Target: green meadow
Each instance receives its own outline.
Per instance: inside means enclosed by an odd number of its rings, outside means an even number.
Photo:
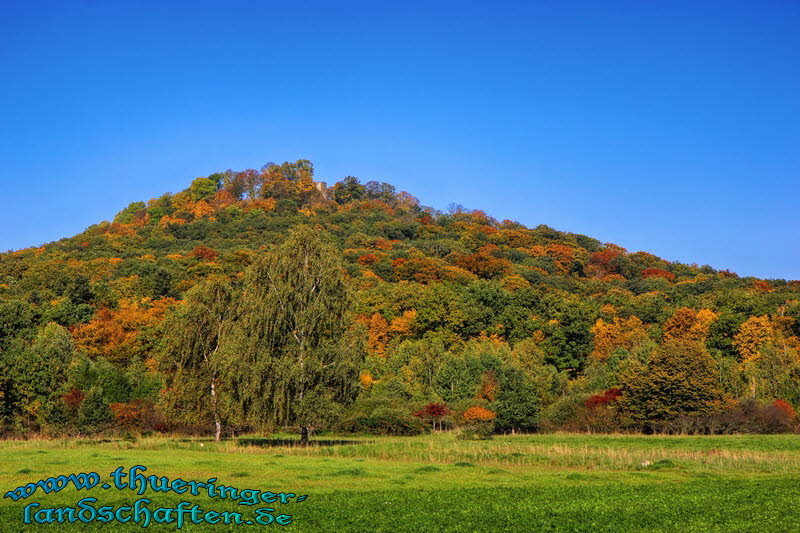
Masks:
[[[142,531],[142,527],[131,522],[23,524],[25,506],[35,502],[34,510],[76,507],[81,498],[96,498],[95,506],[129,507],[138,498],[148,498],[150,510],[173,507],[184,500],[206,511],[241,513],[242,524],[184,524],[185,531],[245,531],[261,529],[300,531],[800,531],[800,437],[795,435],[679,436],[574,435],[570,434],[500,436],[488,441],[459,441],[450,432],[433,435],[389,438],[347,437],[350,443],[331,446],[267,447],[246,439],[217,442],[202,439],[142,438],[134,442],[123,440],[41,440],[0,442],[0,488],[3,492],[53,476],[95,472],[102,478],[99,486],[78,491],[71,487],[47,494],[40,488],[26,499],[0,499],[0,531]],[[148,468],[144,475],[205,482],[237,488],[295,495],[290,501],[244,505],[228,498],[211,497],[200,488],[198,495],[148,491],[141,495],[129,489],[102,489],[102,483],[113,483],[110,473],[120,466],[126,471],[137,464]],[[254,520],[258,508],[270,508],[272,516],[291,515],[289,525],[243,523]],[[175,531],[178,524],[151,524],[145,530]],[[306,501],[294,501],[303,494]]]

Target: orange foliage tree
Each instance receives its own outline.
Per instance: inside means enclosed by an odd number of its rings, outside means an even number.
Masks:
[[[496,419],[496,413],[488,409],[478,406],[472,406],[465,411],[463,415],[463,419],[468,422],[471,421],[488,421]]]
[[[120,301],[119,309],[114,310],[107,308],[100,309],[89,323],[78,326],[73,332],[73,337],[78,348],[83,350],[91,357],[103,356],[114,362],[123,364],[128,362],[131,358],[142,353],[143,349],[140,334],[146,327],[153,326],[163,319],[164,313],[169,306],[174,305],[178,302],[170,297],[152,301],[148,299]]]
[[[617,245],[610,243],[605,243],[605,249],[592,253],[589,259],[589,266],[586,272],[595,277],[602,278],[606,275],[615,273],[619,274],[620,264],[620,260],[627,253],[625,249]]]
[[[381,313],[377,312],[370,316],[361,316],[357,318],[357,321],[367,326],[368,330],[367,349],[372,354],[384,357],[388,343],[393,339],[407,337],[411,331],[411,325],[417,314],[415,309],[405,311],[399,316],[392,319],[391,324]]]
[[[645,268],[641,273],[642,278],[646,278],[659,277],[672,281],[675,279],[675,275],[667,270],[656,268]]]
[[[213,249],[209,247],[202,245],[197,245],[192,251],[189,255],[194,258],[199,259],[211,261],[215,260],[219,254]]]
[[[480,277],[489,279],[498,278],[512,271],[512,263],[508,260],[494,257],[498,250],[497,246],[493,244],[486,244],[473,254],[458,258],[455,262],[456,265],[477,275]]]

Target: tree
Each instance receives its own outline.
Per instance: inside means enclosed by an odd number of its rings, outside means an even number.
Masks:
[[[231,195],[236,201],[241,200],[248,188],[244,173],[228,171],[224,174],[223,185],[223,189],[231,194]]]
[[[502,365],[501,361],[492,354],[479,351],[479,353],[464,353],[457,355],[448,352],[443,355],[439,370],[434,378],[434,390],[445,402],[452,404],[473,398],[480,392],[483,378],[487,371],[499,371]]]
[[[114,219],[114,223],[119,223],[126,224],[131,223],[133,219],[135,214],[146,209],[147,207],[145,203],[141,201],[133,202],[124,209],[117,214]]]
[[[93,357],[105,356],[117,364],[128,364],[136,355],[142,355],[146,347],[143,333],[162,320],[166,310],[176,302],[170,298],[164,298],[154,301],[144,298],[140,300],[123,300],[119,302],[119,309],[115,310],[105,308],[99,309],[91,321],[74,329],[73,334],[77,347]]]
[[[169,377],[168,385],[168,401],[184,419],[193,420],[207,416],[213,419],[215,430],[215,440],[220,441],[222,432],[222,422],[219,406],[219,366],[218,355],[222,339],[229,329],[236,310],[234,304],[234,288],[226,281],[210,279],[196,286],[187,293],[184,303],[166,319],[163,327],[165,336],[162,353],[162,364]]]
[[[237,417],[254,425],[300,425],[302,442],[307,444],[309,428],[324,421],[339,406],[352,400],[358,390],[358,378],[365,352],[358,337],[347,334],[349,295],[344,281],[341,259],[333,246],[323,241],[315,230],[305,225],[293,230],[287,240],[273,252],[265,254],[247,270],[239,306],[239,315],[225,344],[225,373],[232,400],[231,405]]]
[[[0,371],[11,378],[4,388],[3,399],[12,400],[16,404],[12,407],[25,426],[41,425],[44,420],[44,415],[54,402],[60,402],[60,391],[66,380],[67,368],[74,355],[75,347],[69,332],[63,327],[54,323],[48,323],[37,335],[30,345],[17,350],[0,351]]]
[[[749,379],[751,396],[756,397],[757,371],[757,364],[761,357],[762,348],[772,343],[774,336],[774,330],[768,315],[762,316],[752,316],[743,323],[734,337],[733,343],[738,350],[741,360],[741,367]]]
[[[205,200],[209,198],[217,191],[219,182],[205,177],[200,177],[193,181],[190,186],[189,191],[193,200],[196,201]]]
[[[591,331],[594,335],[594,347],[591,356],[601,361],[607,360],[615,350],[622,348],[630,352],[644,342],[648,335],[640,319],[635,316],[622,319],[615,316],[612,322],[605,322],[602,318],[598,318]]]
[[[366,195],[366,191],[364,186],[360,184],[358,178],[351,176],[347,176],[341,181],[335,184],[333,188],[333,193],[335,201],[340,204],[345,204],[357,200],[363,199]]]
[[[711,325],[718,319],[718,315],[710,310],[701,308],[698,312],[690,308],[683,307],[677,309],[672,317],[669,318],[664,324],[664,340],[667,341],[673,339],[682,339],[705,343],[708,337]]]
[[[14,300],[10,301],[0,301],[0,351],[4,350],[11,342],[13,338],[32,326],[33,316],[34,318],[33,310],[29,304],[19,301]]]
[[[716,363],[701,343],[683,339],[672,339],[661,345],[651,356],[647,364],[632,364],[620,377],[624,396],[632,412],[642,420],[667,420],[682,415],[700,414],[708,412],[718,404],[722,397],[719,387],[719,373]]]
[[[521,370],[510,367],[503,370],[499,393],[494,405],[497,416],[495,422],[497,431],[505,432],[512,431],[518,431],[531,432],[536,430],[538,426],[540,413],[540,402],[535,385],[529,381]]]
[[[456,260],[456,265],[477,275],[482,278],[491,279],[498,278],[512,271],[512,265],[510,260],[495,257],[498,248],[495,244],[488,244],[483,246],[476,252]]]
[[[440,431],[444,420],[452,411],[443,403],[432,402],[425,405],[424,408],[414,413],[414,416],[422,419],[431,421],[434,432],[437,428],[437,422]]]
[[[774,333],[769,317],[765,316],[752,316],[743,323],[734,338],[733,344],[737,347],[743,363],[747,363],[758,359],[762,346],[773,340]]]
[[[392,202],[396,193],[395,187],[388,183],[375,181],[368,181],[364,186],[367,198],[378,200],[388,203]]]
[[[547,354],[546,363],[555,365],[558,370],[569,370],[573,372],[582,367],[587,355],[592,351],[592,338],[591,329],[595,319],[593,311],[585,303],[578,301],[570,301],[560,302],[556,301],[556,306],[561,308],[552,313],[553,318],[544,324],[542,329],[545,334],[543,348]]]

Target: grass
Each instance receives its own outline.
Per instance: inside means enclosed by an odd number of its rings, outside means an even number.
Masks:
[[[292,515],[292,523],[279,529],[298,531],[638,531],[719,531],[800,530],[800,516],[794,511],[800,499],[800,437],[795,435],[694,437],[560,434],[497,437],[489,441],[461,441],[446,433],[418,437],[347,439],[361,441],[333,446],[257,446],[231,441],[216,443],[207,439],[144,438],[134,442],[113,439],[0,441],[0,489],[3,493],[15,487],[56,475],[83,472],[99,472],[103,483],[110,480],[109,473],[120,466],[146,465],[146,474],[202,481],[217,477],[215,484],[308,496],[307,501],[248,506],[217,498],[147,491],[152,508],[172,506],[184,500],[199,504],[204,510],[235,511],[250,519],[261,506]],[[74,506],[82,497],[96,497],[100,505],[123,506],[140,497],[128,490],[76,490],[71,487],[55,494],[36,494],[17,503],[8,498],[0,500],[0,531],[136,531],[141,527],[116,523],[23,525],[23,507],[33,501],[44,507]],[[184,531],[239,531],[247,525],[186,525]],[[175,525],[153,525],[147,530],[174,531]]]

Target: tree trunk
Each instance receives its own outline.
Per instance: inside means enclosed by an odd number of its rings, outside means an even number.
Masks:
[[[216,375],[212,377],[211,384],[211,393],[212,407],[214,419],[215,429],[215,441],[221,441],[222,426],[217,407],[216,382]]]
[[[309,444],[309,431],[307,426],[303,425],[302,427],[301,425],[301,433],[300,444],[304,446]]]

